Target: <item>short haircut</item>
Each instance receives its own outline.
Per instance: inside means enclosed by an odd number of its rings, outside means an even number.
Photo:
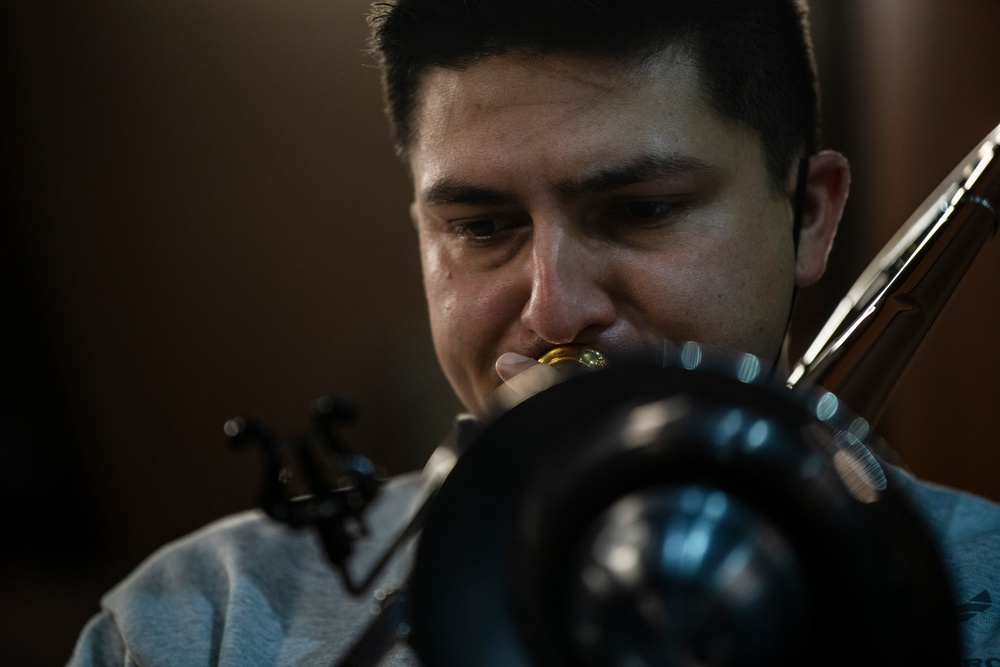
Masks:
[[[413,118],[422,74],[431,66],[459,70],[488,57],[509,53],[536,55],[559,54],[620,60],[624,63],[640,63],[675,45],[694,55],[705,99],[722,117],[744,123],[760,138],[772,187],[783,192],[792,167],[799,156],[812,154],[818,147],[818,88],[804,0],[396,0],[374,3],[371,18],[373,52],[381,65],[386,106],[398,152],[406,159],[415,137]]]

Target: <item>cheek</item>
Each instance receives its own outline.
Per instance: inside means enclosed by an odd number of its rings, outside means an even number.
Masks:
[[[450,331],[453,326],[460,299],[457,290],[457,285],[452,271],[438,248],[421,239],[422,251],[421,255],[424,287],[433,339],[440,357],[449,345],[447,339],[451,336]]]
[[[753,353],[770,359],[781,342],[790,306],[793,260],[790,248],[786,249],[772,230],[759,226],[760,234],[730,235],[700,239],[684,246],[683,251],[671,252],[633,266],[637,269],[627,277],[629,300],[636,305],[643,327],[659,335],[682,340],[695,340]]]
[[[699,318],[704,313],[700,305],[705,299],[709,290],[715,291],[706,282],[704,272],[697,268],[697,262],[689,262],[689,257],[675,259],[668,258],[657,262],[638,275],[631,278],[633,301],[638,304],[640,310],[651,315],[657,332],[672,337],[691,337]]]
[[[779,225],[762,223],[775,218],[759,217],[758,234],[749,236],[738,246],[739,250],[730,253],[731,289],[726,305],[732,311],[734,322],[739,328],[734,334],[740,338],[741,348],[768,359],[776,355],[782,343],[790,314],[794,280],[794,257],[790,232]]]
[[[500,349],[505,334],[518,319],[520,308],[511,297],[511,291],[500,278],[455,270],[433,253],[424,255],[425,274],[424,279],[433,343],[438,360],[444,373],[460,401],[474,414],[485,417],[490,409],[490,397],[500,381],[494,370],[495,360],[504,349]]]
[[[489,312],[490,295],[486,290],[474,278],[455,271],[447,260],[443,259],[441,253],[430,252],[424,254],[424,283],[432,327],[436,337],[440,335],[450,337],[452,345],[469,343],[475,337],[469,333],[479,327],[483,316]]]
[[[482,273],[461,269],[449,255],[446,248],[422,240],[422,264],[424,275],[424,284],[433,339],[437,354],[446,374],[461,394],[460,386],[467,383],[492,381],[492,366],[498,354],[498,341],[509,328],[511,320],[516,320],[521,308],[512,297],[509,281],[495,272]]]
[[[445,256],[439,249],[421,238],[421,255],[424,285],[433,344],[441,368],[458,397],[467,408],[475,412],[476,408],[474,382],[470,376],[467,359],[470,355],[468,348],[469,341],[473,338],[465,325],[470,319],[463,305],[462,280],[456,276]]]

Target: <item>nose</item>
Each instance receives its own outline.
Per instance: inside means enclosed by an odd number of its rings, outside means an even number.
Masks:
[[[586,341],[614,323],[616,316],[615,304],[608,290],[610,265],[598,247],[591,247],[586,238],[579,238],[563,228],[548,229],[536,224],[533,234],[530,269],[531,289],[530,296],[521,313],[521,323],[539,337],[552,344],[564,344],[576,341]]]

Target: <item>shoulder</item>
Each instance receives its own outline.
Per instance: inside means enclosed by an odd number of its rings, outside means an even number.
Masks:
[[[987,499],[920,480],[903,471],[894,469],[894,477],[924,517],[940,548],[942,559],[951,576],[956,602],[956,613],[965,646],[965,658],[981,660],[981,664],[1000,664],[1000,505]]]
[[[939,537],[944,544],[973,541],[979,539],[992,539],[1000,536],[1000,504],[978,496],[921,480],[909,473],[899,469],[893,469],[894,477],[913,502],[923,513],[931,528]]]
[[[222,519],[157,551],[102,600],[103,614],[114,627],[120,641],[139,664],[177,665],[308,664],[328,664],[368,622],[370,599],[349,597],[327,560],[320,541],[311,530],[299,530],[274,522],[257,510]],[[412,475],[391,479],[364,516],[371,533],[357,543],[351,563],[364,572],[383,553],[407,518],[418,495],[418,477]],[[401,562],[394,562],[381,578],[385,584],[396,583],[404,568]]]

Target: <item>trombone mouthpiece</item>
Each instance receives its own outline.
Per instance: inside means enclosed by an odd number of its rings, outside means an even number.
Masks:
[[[538,358],[538,362],[552,366],[564,366],[568,364],[576,364],[588,370],[596,370],[607,366],[607,361],[603,354],[597,350],[589,347],[578,345],[566,345],[554,347]]]

